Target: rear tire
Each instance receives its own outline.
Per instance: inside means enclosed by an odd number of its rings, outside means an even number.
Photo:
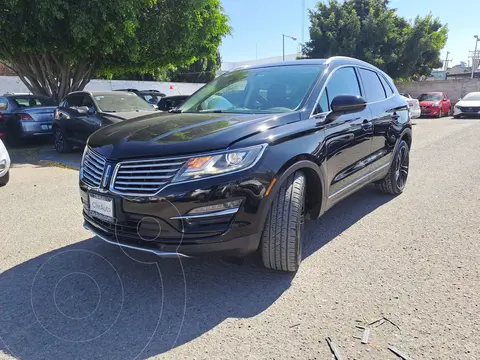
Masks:
[[[9,171],[2,177],[0,177],[0,187],[6,186],[9,181],[9,173],[10,175]]]
[[[386,194],[395,195],[401,194],[405,188],[408,177],[409,165],[409,148],[407,143],[402,139],[396,151],[388,173],[385,178],[375,183],[376,187],[382,192]]]
[[[280,271],[291,272],[296,272],[301,262],[302,252],[302,237],[304,225],[306,178],[303,172],[298,171],[288,177],[281,187],[274,199],[266,221],[262,235],[261,244],[261,252],[263,265],[268,268]]]
[[[67,153],[72,151],[72,146],[61,129],[60,127],[56,126],[53,130],[54,144],[55,148],[58,153]]]

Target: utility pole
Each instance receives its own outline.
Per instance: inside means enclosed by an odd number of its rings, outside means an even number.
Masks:
[[[478,59],[477,52],[477,47],[479,39],[479,37],[478,35],[474,35],[475,41],[475,49],[473,55],[472,62],[472,66],[471,79],[475,78],[474,77],[474,74],[478,67],[477,57]]]
[[[447,52],[444,65],[444,70],[447,71],[448,67],[448,63],[452,61],[452,59],[448,59],[448,57],[450,53],[448,50]]]
[[[301,26],[302,26],[301,33],[301,44],[304,45],[305,43],[305,6],[305,0],[302,0],[302,6],[301,13],[302,11]]]

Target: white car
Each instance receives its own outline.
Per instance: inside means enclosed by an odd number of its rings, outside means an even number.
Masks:
[[[464,116],[471,117],[476,117],[480,116],[480,92],[470,92],[466,96],[462,98],[455,104],[454,109],[453,115],[456,119]]]
[[[400,94],[407,102],[409,104],[409,108],[411,119],[415,119],[420,117],[421,115],[421,110],[419,102],[417,99],[413,99],[409,94]]]
[[[2,141],[1,139],[0,141],[0,187],[4,186],[8,183],[9,179],[9,173],[11,161],[7,150]]]

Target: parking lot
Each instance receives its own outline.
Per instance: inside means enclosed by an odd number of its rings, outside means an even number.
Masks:
[[[480,351],[479,293],[480,289],[480,185],[480,120],[444,119],[415,119],[408,185],[403,195],[395,198],[379,194],[373,187],[368,187],[338,205],[318,220],[307,222],[302,266],[296,275],[277,273],[257,267],[251,258],[239,266],[216,259],[160,260],[152,255],[124,251],[101,241],[83,229],[77,170],[82,151],[64,156],[56,155],[48,144],[14,150],[11,182],[0,190],[1,267],[0,280],[0,359],[171,359],[284,359],[289,358],[330,359],[332,355],[324,338],[329,337],[338,345],[345,359],[397,359],[386,347],[392,345],[414,359],[477,359]],[[372,325],[369,343],[364,345],[354,336],[362,336],[362,329],[356,328],[383,317],[392,321]]]

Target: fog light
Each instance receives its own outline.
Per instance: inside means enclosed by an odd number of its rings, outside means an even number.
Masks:
[[[188,214],[189,215],[201,214],[218,212],[226,210],[234,209],[238,208],[241,204],[242,200],[233,200],[235,201],[230,201],[222,204],[212,205],[201,207],[196,208],[190,211]]]
[[[4,170],[6,167],[6,163],[7,163],[5,159],[1,159],[3,160],[0,160],[0,170]]]

